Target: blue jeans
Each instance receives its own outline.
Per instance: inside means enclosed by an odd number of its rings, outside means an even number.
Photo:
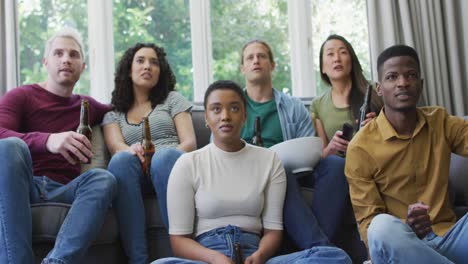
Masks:
[[[307,249],[318,245],[320,246],[335,245],[343,248],[350,255],[354,262],[360,263],[367,258],[367,251],[364,244],[361,240],[356,224],[353,224],[354,220],[354,214],[349,196],[349,187],[344,172],[345,159],[335,155],[320,160],[314,168],[313,172],[305,175],[300,179],[301,183],[314,188],[312,205],[310,208],[303,198],[301,190],[297,180],[297,176],[287,171],[287,189],[284,207],[284,223],[286,232],[291,240],[301,249]]]
[[[170,174],[173,167],[178,158],[185,152],[174,148],[169,148],[167,149],[163,149],[154,154],[152,161],[151,168],[151,172],[153,184],[157,194],[159,207],[161,214],[161,218],[167,230],[169,226],[168,218],[167,205],[167,187]]]
[[[212,230],[202,234],[194,239],[203,246],[207,248],[215,250],[234,260],[234,252],[233,248],[236,243],[240,244],[242,248],[242,254],[244,259],[253,254],[258,249],[260,238],[257,234],[246,232],[242,232],[239,227],[229,225],[229,226]],[[290,254],[274,257],[270,259],[265,263],[269,264],[304,263],[304,264],[315,263],[352,263],[351,261],[344,251],[338,248],[330,247],[319,247],[321,246]],[[201,261],[196,261],[179,258],[164,258],[152,262],[152,264],[171,264],[192,263],[194,264],[205,263]]]
[[[33,176],[33,170],[31,157],[28,147],[21,139],[15,138],[0,139],[0,263],[34,264],[32,245],[32,220],[30,204],[46,202],[58,202],[71,204],[71,207],[58,233],[54,247],[42,263],[78,263],[85,253],[88,247],[98,234],[104,221],[106,213],[116,193],[117,183],[113,175],[106,170],[94,169],[80,175],[66,185],[53,181],[45,176]]]
[[[409,226],[396,217],[386,214],[379,214],[372,220],[368,230],[368,240],[370,253],[374,264],[385,263],[425,263],[429,264],[456,263],[466,263],[468,259],[468,215],[464,215],[444,236],[440,237],[431,232],[424,239],[419,239]]]
[[[119,224],[119,228],[124,249],[129,259],[129,263],[146,263],[148,259],[145,230],[146,230],[145,217],[145,211],[142,194],[150,192],[154,186],[157,192],[163,222],[167,227],[167,216],[166,195],[167,183],[161,187],[157,180],[162,178],[167,180],[175,162],[183,152],[174,148],[158,150],[153,156],[151,166],[151,180],[143,177],[140,160],[134,155],[127,152],[119,152],[114,155],[111,160],[108,167],[109,171],[114,174],[118,182],[118,194],[113,204],[116,211]]]
[[[345,160],[337,156],[333,155],[322,160],[316,165],[312,174],[303,177],[309,177],[314,188],[312,208],[309,207],[303,198],[299,185],[295,176],[288,172],[287,179],[287,189],[284,207],[284,222],[287,233],[297,246],[304,249],[319,245],[326,246],[338,236],[343,225],[343,219],[347,211],[352,210],[349,198],[349,190],[347,181],[344,174],[344,168]]]

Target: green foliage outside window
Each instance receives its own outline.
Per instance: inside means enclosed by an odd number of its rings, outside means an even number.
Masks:
[[[275,58],[276,68],[273,74],[273,84],[275,88],[291,93],[291,79],[287,8],[287,0],[261,0],[257,1],[237,0],[211,0],[210,16],[213,53],[213,69],[214,79],[231,79],[244,86],[244,79],[239,70],[240,58],[240,51],[244,43],[253,39],[263,39],[271,45]],[[189,99],[193,100],[192,56],[189,5],[189,0],[113,0],[113,19],[115,62],[117,63],[126,49],[138,42],[153,42],[165,48],[169,60],[177,79],[177,90]],[[47,74],[42,64],[45,40],[63,26],[72,26],[82,33],[86,51],[88,30],[87,19],[87,1],[79,0],[18,0],[20,43],[20,80],[22,84],[45,81]],[[317,95],[327,88],[320,80],[318,61],[319,47],[328,35],[335,33],[342,35],[350,41],[356,51],[367,77],[370,77],[370,71],[365,0],[311,0],[311,7],[315,72],[316,77]],[[86,69],[74,92],[89,94],[89,73]]]
[[[366,0],[312,0],[312,9],[311,13],[312,19],[312,32],[314,56],[314,61],[316,81],[317,95],[319,95],[326,89],[330,88],[321,81],[319,69],[319,49],[324,40],[331,34],[339,34],[346,38],[352,45],[358,57],[366,77],[370,80],[370,69],[369,48],[366,6]]]
[[[211,0],[211,21],[212,41],[214,64],[213,62],[214,79],[228,79],[233,80],[240,84],[245,85],[245,81],[240,71],[240,53],[242,48],[245,43],[251,40],[256,39],[264,40],[271,46],[277,68],[273,71],[273,86],[278,90],[287,92],[291,95],[291,83],[290,60],[288,33],[287,0],[261,0],[257,1],[241,0]]]
[[[177,82],[176,89],[184,95],[189,101],[193,99],[192,61],[191,44],[191,34],[189,10],[189,0],[173,0],[169,1],[165,0],[115,0],[113,3],[113,18],[114,36],[115,62],[118,63],[125,50],[139,42],[152,42],[164,48],[167,54],[169,62],[176,76]]]
[[[87,34],[88,30],[87,21],[87,6],[86,1],[78,0],[18,0],[19,25],[20,43],[19,47],[20,63],[20,84],[27,84],[41,82],[45,81],[47,77],[47,72],[42,63],[42,59],[44,54],[45,42],[49,38],[57,31],[63,27],[68,26],[76,28],[82,35],[86,51],[88,50],[87,45]],[[85,94],[89,94],[89,71],[85,70],[80,79],[74,91],[76,93]],[[87,57],[84,62],[88,62]]]

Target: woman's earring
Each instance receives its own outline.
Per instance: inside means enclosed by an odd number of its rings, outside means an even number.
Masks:
[[[208,122],[206,120],[205,122],[205,127],[208,128],[209,128]]]

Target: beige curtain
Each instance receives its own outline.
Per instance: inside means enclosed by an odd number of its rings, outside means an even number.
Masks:
[[[466,0],[367,0],[367,7],[369,27],[369,35],[373,78],[377,80],[376,64],[378,55],[387,47],[396,44],[404,44],[414,47],[417,51],[420,57],[424,81],[423,104],[428,105],[439,105],[445,107],[452,114],[461,116],[468,115],[468,76],[467,72],[468,56],[468,17],[464,17],[463,10],[467,10],[468,4]]]
[[[0,96],[4,94],[8,90],[12,89],[18,86],[19,80],[19,71],[18,64],[19,60],[18,55],[18,32],[16,0],[7,0],[3,1],[0,1]]]

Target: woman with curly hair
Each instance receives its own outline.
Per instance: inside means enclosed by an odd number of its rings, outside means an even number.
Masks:
[[[196,147],[196,140],[190,112],[192,105],[180,94],[174,91],[176,82],[175,77],[167,60],[165,51],[156,45],[138,43],[125,52],[118,65],[115,76],[115,88],[112,94],[112,100],[113,110],[105,115],[102,126],[105,140],[109,150],[113,156],[108,168],[119,181],[119,191],[128,195],[116,197],[116,208],[131,208],[132,212],[116,210],[120,220],[119,226],[123,244],[129,259],[129,263],[146,263],[148,260],[145,235],[145,215],[141,189],[145,192],[151,189],[151,184],[155,187],[164,223],[167,227],[166,184],[157,184],[161,182],[166,182],[176,160],[185,152],[193,151]],[[143,116],[149,119],[152,140],[156,148],[156,152],[153,156],[150,169],[151,183],[143,177],[141,164],[144,160],[144,152],[141,144],[142,136]],[[125,207],[119,205],[127,203]]]

